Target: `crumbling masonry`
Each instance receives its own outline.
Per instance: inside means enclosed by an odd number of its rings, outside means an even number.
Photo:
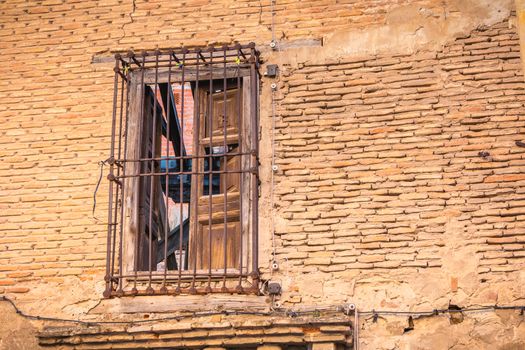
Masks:
[[[525,84],[520,49],[524,48],[525,3],[505,0],[332,1],[254,0],[122,1],[8,0],[0,5],[0,201],[0,349],[317,349],[525,349],[524,303],[525,229],[525,147]],[[107,166],[102,168],[103,178],[95,195],[97,202],[92,214],[94,191],[101,171],[99,162],[107,159],[111,144],[115,54],[172,49],[253,43],[260,54],[258,82],[258,244],[259,294],[227,293],[177,294],[172,284],[165,295],[117,296],[105,299],[108,195]],[[278,65],[277,76],[264,75],[270,65]],[[269,284],[281,290],[270,293]]]

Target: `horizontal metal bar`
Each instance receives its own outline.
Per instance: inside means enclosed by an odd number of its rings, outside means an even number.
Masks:
[[[193,54],[214,52],[231,51],[238,50],[251,49],[255,48],[255,43],[252,42],[244,45],[238,44],[222,46],[204,46],[189,48],[185,47],[181,47],[176,49],[163,49],[150,51],[146,50],[136,53],[132,50],[125,52],[115,54],[126,57],[139,56],[155,56],[158,54],[159,56],[164,55],[182,54],[184,53],[189,54]]]
[[[218,293],[241,294],[253,294],[258,295],[260,292],[258,286],[243,287],[241,286],[240,290],[238,287],[230,288],[227,287],[213,288],[204,287],[200,288],[194,288],[190,287],[179,287],[176,289],[167,289],[166,292],[160,289],[154,289],[149,293],[145,290],[137,290],[136,292],[130,291],[112,291],[110,296],[136,296],[159,295],[163,295],[170,294],[174,295],[185,294],[193,294],[204,295],[212,293]]]
[[[114,161],[117,163],[131,162],[152,161],[159,161],[168,160],[166,161],[175,160],[189,160],[195,158],[211,158],[216,157],[216,158],[229,156],[236,156],[249,155],[254,154],[251,152],[237,152],[233,153],[219,153],[203,155],[176,156],[162,157],[151,158],[129,159],[118,159]]]
[[[208,278],[208,277],[220,279],[224,277],[229,278],[247,278],[251,277],[251,273],[228,272],[225,275],[223,269],[219,272],[214,272],[210,275],[208,271],[198,272],[195,273],[191,270],[182,270],[181,277],[183,279],[187,279],[191,280],[194,278]],[[138,271],[136,275],[134,271],[133,273],[120,275],[116,274],[111,277],[116,278],[136,278],[138,282],[140,281],[147,282],[149,278],[150,272],[148,271]],[[160,282],[164,279],[165,271],[151,271],[152,279],[154,281],[158,279],[158,282]],[[179,279],[179,269],[175,270],[167,270],[167,279]]]
[[[255,173],[253,168],[248,169],[244,169],[236,171],[210,171],[194,172],[190,171],[186,172],[187,171],[177,172],[172,172],[150,173],[142,173],[130,175],[126,175],[116,176],[116,178],[122,179],[127,178],[140,177],[155,176],[178,175],[197,175],[230,174],[250,173],[254,174]]]
[[[188,83],[192,82],[213,79],[222,79],[223,77],[230,78],[236,78],[239,76],[244,77],[250,75],[250,69],[247,67],[229,67],[226,71],[217,69],[209,70],[201,72],[197,76],[197,70],[195,69],[186,68],[185,71],[184,83]],[[167,82],[170,76],[172,83],[182,83],[183,81],[181,71],[176,71],[172,70],[169,73],[169,67],[165,67],[156,74],[149,69],[144,70],[146,71],[144,83],[149,84],[155,83],[155,77],[157,77],[157,83],[163,83]]]
[[[179,60],[178,62],[167,58],[159,58],[159,67],[164,66],[160,64],[168,63],[173,67],[177,67],[192,65],[196,65],[196,62],[198,62],[199,66],[221,65],[225,63],[234,63],[238,65],[248,65],[252,63],[249,62],[249,58],[245,58],[237,54],[229,54],[225,56],[223,55],[218,56],[214,56],[214,58],[218,58],[212,62],[204,61],[202,57],[198,56],[192,57],[185,57],[183,61]],[[154,69],[156,61],[145,61],[146,67],[150,64]],[[130,62],[124,61],[124,65],[131,65],[132,63],[136,65],[134,59]],[[136,66],[138,67],[128,69],[136,70],[141,68],[136,68],[141,66]],[[125,69],[122,66],[121,70]],[[209,59],[211,57],[204,57]],[[143,63],[139,62],[141,64]]]

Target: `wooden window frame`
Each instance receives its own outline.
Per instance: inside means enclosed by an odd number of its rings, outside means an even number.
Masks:
[[[151,55],[136,56],[131,52],[125,60],[118,54],[116,65],[112,141],[110,161],[110,200],[108,214],[108,241],[105,297],[147,294],[194,294],[215,292],[259,293],[258,250],[258,127],[259,95],[258,54],[253,44],[244,46],[213,48],[206,51],[197,49],[193,52],[198,64],[200,55],[204,68],[207,57],[210,62],[218,56],[214,53],[218,51],[224,54],[224,65],[218,68],[209,62],[200,73],[184,66],[192,52],[183,48],[178,54],[172,50],[165,54],[158,51]],[[208,270],[200,269],[171,271],[152,271],[151,266],[147,271],[139,270],[137,261],[140,236],[140,221],[139,217],[141,176],[148,176],[136,160],[141,159],[141,143],[143,139],[144,101],[146,86],[156,86],[178,82],[199,84],[228,79],[238,79],[242,101],[242,108],[239,148],[245,152],[240,158],[240,179],[239,197],[241,248],[239,269],[225,268],[211,270],[211,250]],[[205,176],[198,154],[194,161],[200,169],[192,169],[192,179],[190,211],[190,237],[195,237],[197,230],[198,207],[196,190],[200,188],[199,176]],[[159,67],[160,58],[169,57],[170,64],[182,60],[183,64],[175,64],[168,69]],[[193,117],[197,121],[204,117],[197,107]],[[190,238],[189,254],[195,254],[196,248]],[[201,104],[199,98],[200,90],[196,87],[195,104]],[[202,131],[193,129],[194,135],[198,135]],[[156,59],[152,66],[151,56]],[[122,86],[119,91],[119,78]],[[120,114],[120,123],[116,120]],[[227,219],[224,219],[226,231]]]

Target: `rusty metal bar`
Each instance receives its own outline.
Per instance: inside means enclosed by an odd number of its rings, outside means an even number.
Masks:
[[[253,152],[231,152],[227,154],[223,152],[224,153],[217,153],[213,155],[212,154],[198,155],[174,156],[163,158],[165,157],[151,157],[136,159],[116,159],[114,163],[137,162],[154,161],[167,160],[187,160],[199,158],[221,157],[226,155],[231,156],[238,156],[251,155]]]
[[[209,223],[208,227],[209,237],[209,256],[208,260],[209,264],[209,276],[207,288],[211,291],[212,259],[212,228],[213,186],[213,157],[210,157],[208,163],[209,177],[209,202],[208,206],[209,212]],[[208,97],[209,101],[208,116],[208,123],[207,127],[209,134],[209,138],[210,142],[209,147],[209,153],[213,156],[213,131],[212,127],[213,123],[213,69],[212,71],[213,63],[213,47],[210,46],[209,50],[210,52],[209,72],[210,76],[209,85],[209,92]]]
[[[119,252],[118,257],[119,269],[119,273],[122,273],[123,269],[123,234],[124,212],[124,203],[121,203],[120,206],[120,215],[119,242]],[[126,155],[127,153],[128,123],[129,121],[129,104],[130,84],[128,79],[126,86],[126,103],[124,127],[123,138],[124,138],[123,143],[123,154]],[[117,295],[123,295],[123,278],[118,279]],[[122,167],[122,174],[125,175],[126,173],[126,164],[124,163]],[[122,196],[124,196],[126,190],[125,185],[125,181],[123,181]],[[119,144],[119,151],[118,155],[119,159],[122,155],[121,150],[121,144]],[[123,122],[121,118],[121,123]],[[122,197],[122,202],[124,198]]]
[[[128,50],[127,57],[134,63],[139,67],[142,67],[142,65],[136,58],[135,54],[131,49],[129,52]],[[129,64],[130,64],[130,61],[126,62]],[[145,61],[141,62],[144,63],[144,62]],[[144,56],[144,53],[143,54]]]
[[[164,242],[164,277],[163,284],[161,288],[163,292],[167,294],[168,290],[167,291],[166,280],[168,268],[167,254],[168,248],[169,215],[169,177],[168,160],[166,160],[165,191],[165,202],[166,212],[165,219]],[[166,151],[167,153],[166,158],[169,158],[170,134],[170,113],[171,109],[170,104],[176,102],[171,100],[172,93],[171,78],[171,54],[170,56],[170,64],[168,76],[168,84],[166,96],[166,103],[164,104],[164,108],[166,115]]]
[[[116,243],[117,232],[118,216],[119,191],[122,186],[116,186],[115,200],[115,204],[113,209],[114,213],[112,232],[113,240],[112,244],[113,248],[112,250],[111,267],[111,276],[113,276],[115,267]],[[127,79],[121,79],[120,95],[119,112],[118,142],[117,152],[119,159],[121,155],[122,131],[122,120],[123,116],[124,96],[124,85]],[[117,175],[119,177],[121,168],[118,166],[116,167]],[[110,158],[111,163],[114,163],[114,158]]]
[[[143,51],[141,52],[147,56],[154,56],[157,52],[161,55],[176,54],[182,54],[185,50],[189,54],[197,54],[202,51],[202,47],[197,47],[189,48],[182,46],[178,48],[167,49],[163,49],[151,51]],[[242,44],[237,43],[233,45],[222,46],[220,49],[223,50],[232,51],[240,49],[250,49],[254,48],[254,43]],[[129,50],[128,53],[134,53],[134,50]]]
[[[112,218],[113,196],[113,181],[110,181],[109,186],[108,218],[107,234],[106,273],[105,277],[106,287],[104,294],[104,296],[110,296],[112,288],[111,275],[111,251],[112,243],[111,239],[112,227]],[[115,57],[115,67],[113,103],[112,120],[112,127],[110,149],[110,159],[114,159],[115,137],[115,125],[116,125],[118,86],[118,79],[119,75],[118,73],[120,60],[120,55],[116,54]],[[114,163],[110,164],[109,174],[113,176],[114,167]]]
[[[254,173],[254,169],[242,169],[240,170],[231,170],[225,171],[219,170],[210,172],[208,171],[195,171],[173,172],[169,172],[168,175],[209,175],[216,174],[220,175],[223,174],[246,173]],[[155,173],[148,172],[132,175],[128,175],[124,176],[122,175],[118,177],[120,179],[136,177],[160,176],[164,176],[166,172],[157,172]]]
[[[220,180],[218,184],[222,184],[224,194],[223,213],[224,226],[223,228],[224,242],[223,246],[224,252],[224,276],[222,282],[222,288],[226,291],[226,272],[228,264],[228,194],[228,189],[227,187],[228,183],[227,174],[224,174]],[[222,116],[223,132],[224,136],[223,141],[223,156],[221,157],[223,165],[225,171],[228,167],[228,151],[226,123],[228,119],[226,104],[226,95],[227,91],[226,78],[226,51],[224,51],[224,74],[222,78],[222,82],[223,86],[222,90],[223,100],[223,116]]]
[[[145,64],[146,54],[147,53],[143,52],[142,57],[141,73],[140,94],[140,109],[139,126],[139,130],[143,130],[144,119],[145,97],[145,86],[144,82],[145,70],[144,68]],[[138,232],[139,237],[136,237],[135,252],[134,261],[134,265],[135,279],[134,277],[132,292],[137,293],[137,277],[139,258],[140,233]],[[141,136],[136,140],[134,140],[136,148],[141,146]],[[138,168],[139,174],[140,175],[142,167],[142,163]],[[139,181],[139,189],[143,189],[141,184]],[[137,207],[132,209],[138,209]]]
[[[154,182],[154,178],[150,176],[149,211],[149,233],[148,256],[149,282],[147,292],[151,292],[152,289],[151,284],[152,271],[153,267],[152,265],[153,253],[153,233],[152,229],[153,225],[153,209],[155,205],[155,200],[154,195],[155,189]],[[156,145],[157,123],[157,99],[158,83],[157,79],[158,73],[158,63],[155,68],[155,83],[153,99],[152,141],[151,152],[154,158],[156,154]],[[153,160],[150,165],[151,172],[154,172],[156,164]],[[158,52],[156,58],[158,61]],[[159,228],[158,224],[156,228]]]
[[[223,186],[224,198],[223,209],[224,229],[223,227],[224,242],[223,246],[224,252],[224,265],[223,290],[226,290],[226,283],[227,261],[227,241],[228,237],[227,216],[227,211],[228,207],[227,200],[227,193],[228,173],[223,175]],[[224,149],[223,154],[228,154],[227,133],[227,93],[226,64],[226,49],[224,52],[224,64],[223,87],[223,132],[224,136],[223,141],[223,145]],[[222,158],[224,165],[224,171],[227,171],[228,156],[224,155]],[[210,206],[212,205],[210,202]]]
[[[195,90],[194,105],[196,100],[196,106],[194,116],[195,117],[194,125],[193,144],[199,144],[199,133],[201,129],[200,122],[200,101],[199,78],[199,61],[197,58]],[[197,259],[196,248],[196,244],[194,243],[192,255],[193,261],[193,277],[189,291],[191,295],[196,293]],[[200,168],[199,159],[200,147],[196,147],[193,151],[195,154],[196,158],[192,160],[192,170]],[[200,194],[200,178],[204,179],[204,176],[197,176],[196,182],[192,180],[192,184],[194,183],[198,184],[191,189],[191,193],[198,197]],[[198,206],[197,199],[190,203],[190,214],[198,218]],[[195,208],[195,213],[191,214],[191,207]],[[196,225],[194,224],[190,229],[196,230]],[[202,56],[199,51],[198,57]],[[202,167],[204,167],[204,160],[202,163]],[[195,231],[192,235],[196,235]]]
[[[205,288],[196,288],[194,291],[188,288],[184,288],[180,294],[203,295],[214,293],[225,293],[234,294],[238,292],[233,288],[229,288],[225,291],[221,288]],[[126,292],[122,295],[118,295],[117,293],[111,293],[110,297],[111,296],[136,296],[159,295],[165,295],[159,291],[154,290],[151,294],[144,291],[134,292]],[[257,295],[259,292],[259,288],[252,287],[243,289],[243,294],[253,294]],[[178,294],[173,293],[174,296]]]
[[[210,56],[205,57],[202,53],[202,49],[201,52],[197,54],[193,53],[187,53],[186,62],[188,64],[195,64],[198,58],[206,67],[212,64],[207,60]],[[225,59],[229,62],[231,58],[236,56],[236,52],[232,50],[227,53],[225,58],[221,52],[217,55],[213,54],[212,57],[215,58],[221,58],[218,60],[214,60],[214,64],[223,63],[224,58]],[[166,63],[170,60],[168,58],[170,55],[179,67],[180,63],[180,59],[174,54],[164,54],[160,53],[159,56],[159,63],[162,64]],[[140,69],[142,63],[140,62],[137,64],[136,60],[132,59],[124,60],[122,61],[126,64],[132,64]],[[154,63],[155,59],[145,60],[146,68]],[[247,53],[243,52],[239,55],[242,56],[241,62],[245,62],[247,61],[245,54]],[[221,49],[215,51],[220,52],[223,50]],[[180,55],[185,54],[181,52]],[[134,68],[128,68],[131,69],[136,69]]]
[[[237,64],[237,60],[235,55],[229,55],[226,60],[214,60],[214,65],[225,63],[230,64]],[[164,60],[159,60],[159,69],[165,68],[169,68],[169,59]],[[239,68],[244,68],[249,69],[251,65],[247,63],[240,59]],[[196,61],[190,61],[185,63],[187,68],[192,67],[196,67],[197,64]],[[132,72],[142,69],[139,67],[135,67],[131,68],[126,68]],[[223,69],[219,69],[215,66],[212,66],[208,63],[207,65],[212,67],[212,70],[221,71]],[[146,69],[155,67],[152,64],[151,66],[146,66]],[[238,68],[236,67],[227,67],[228,70]],[[181,63],[178,67],[179,68],[183,67]],[[152,62],[147,62],[150,63]],[[131,63],[126,63],[129,64]]]
[[[179,261],[177,265],[179,273],[179,278],[177,287],[176,292],[180,294],[181,288],[182,262],[182,248],[184,228],[183,227],[184,219],[183,215],[184,191],[183,176],[182,173],[179,177],[179,193],[180,203],[179,226]],[[181,114],[180,123],[181,127],[180,138],[180,148],[181,150],[185,149],[184,140],[184,110],[185,106],[184,102],[185,96],[184,90],[185,86],[185,66],[186,52],[184,51],[182,55],[182,71],[181,94]],[[179,168],[181,172],[184,172],[184,160],[179,160]],[[185,252],[186,257],[187,252]]]
[[[116,54],[109,178],[108,230],[105,297],[132,295],[168,295],[216,293],[258,293],[258,162],[258,53],[252,43],[248,45],[241,45],[189,49],[183,48],[168,51],[142,52],[142,59],[131,52],[125,57]],[[139,237],[129,237],[123,220],[129,211],[139,217]],[[185,148],[185,135],[193,131],[193,154],[170,154],[171,142]],[[133,270],[122,269],[126,263],[123,249],[129,239],[135,240]],[[140,190],[133,208],[123,198],[129,183],[136,183]],[[194,112],[192,125],[187,122],[187,105],[192,102],[186,97],[187,82],[191,82]],[[165,136],[166,150],[157,155],[158,127]],[[184,233],[185,203],[189,203],[190,239]],[[180,83],[181,99],[174,102],[172,87],[173,79]],[[128,139],[129,124],[137,118],[137,138]],[[131,87],[140,88],[140,101],[131,101]],[[229,184],[239,188],[238,200],[227,192]],[[170,215],[178,212],[178,227],[170,228]],[[139,156],[128,157],[129,144],[138,147]],[[127,171],[127,163],[137,163],[135,172]],[[198,196],[205,199],[201,204],[205,211],[199,215]],[[146,100],[153,93],[153,99],[146,115]],[[170,196],[179,206],[170,212]],[[171,136],[175,124],[181,125],[176,136]],[[170,179],[179,181],[175,189],[170,188]],[[158,171],[160,161],[166,162],[166,168]],[[157,270],[157,264],[164,261],[164,270]],[[152,143],[147,148],[141,147],[144,140]],[[158,186],[159,179],[165,179],[165,186]],[[251,212],[248,219],[242,214],[247,210]],[[166,216],[162,217],[162,206],[166,207]],[[135,208],[147,209],[139,215]],[[177,161],[177,168],[170,165],[172,160]],[[230,248],[229,243],[233,238],[236,244]],[[163,94],[167,81],[168,95]],[[229,92],[236,87],[231,99]],[[160,88],[162,97],[156,98]],[[219,181],[217,190],[214,179]],[[215,103],[224,105],[216,108]],[[192,187],[187,187],[190,179]],[[191,191],[189,201],[187,191]],[[147,195],[149,207],[145,203]]]
[[[241,89],[241,82],[240,71],[238,68],[237,73],[236,83],[237,87],[237,119],[238,141],[238,152],[240,155],[239,165],[239,169],[243,168],[244,159],[243,144],[242,131],[244,127],[243,119],[242,115],[241,96],[242,98]],[[240,235],[239,269],[240,273],[238,284],[236,288],[238,292],[242,292],[242,285],[243,259],[244,258],[243,253],[243,242],[244,236],[247,232],[244,232],[243,211],[243,196],[242,194],[244,182],[244,178],[243,173],[239,174],[240,178],[239,184],[240,188],[239,209]],[[239,49],[237,52],[237,57],[239,60],[239,54],[243,52]]]
[[[202,279],[206,281],[209,275],[208,271],[203,270],[203,273],[196,272],[195,274],[191,271],[185,272],[182,276],[182,278],[192,279],[194,276]],[[138,274],[140,282],[140,278],[144,283],[148,283],[149,275],[149,271],[142,271]],[[234,272],[227,272],[227,277],[237,277],[240,275],[243,277],[250,277],[250,273],[240,273],[236,271]],[[157,280],[155,281],[161,284],[164,277],[164,272],[158,272],[156,273],[152,273],[152,276]],[[220,272],[212,273],[212,278],[222,281],[224,274],[223,269],[217,270]],[[134,277],[134,274],[115,274],[112,278],[125,278]],[[168,279],[178,279],[178,271],[168,272]]]
[[[258,148],[258,131],[257,102],[258,92],[257,67],[256,68],[257,60],[254,44],[251,44],[251,55],[250,59],[252,64],[251,68],[250,83],[251,98],[250,105],[250,109],[252,145],[252,150],[253,152],[251,166],[253,172],[251,176],[252,182],[251,186],[252,202],[252,253],[253,257],[252,264],[252,272],[254,280],[258,280],[258,208],[257,204],[258,200],[258,163],[259,159]]]

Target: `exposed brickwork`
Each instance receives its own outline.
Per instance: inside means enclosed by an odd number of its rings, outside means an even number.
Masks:
[[[331,315],[320,318],[314,324],[307,318],[298,318],[285,321],[252,316],[230,320],[225,317],[218,316],[218,322],[212,323],[204,319],[194,319],[194,323],[166,322],[160,325],[138,325],[127,327],[107,327],[87,328],[55,327],[46,330],[39,335],[40,344],[48,346],[53,345],[62,346],[67,348],[80,344],[87,343],[91,349],[106,349],[110,346],[116,348],[138,349],[163,347],[204,348],[215,346],[223,346],[233,350],[239,346],[246,348],[252,348],[262,343],[271,344],[304,344],[329,343],[352,346],[352,331],[348,324],[349,319],[343,315]],[[280,346],[272,349],[281,350]]]
[[[279,212],[286,222],[278,232],[282,248],[278,253],[306,271],[340,271],[350,269],[438,268],[442,265],[445,225],[453,216],[461,227],[461,238],[464,245],[475,245],[480,259],[478,272],[485,278],[485,274],[520,270],[525,264],[525,248],[524,150],[515,146],[515,141],[523,139],[525,87],[520,65],[518,36],[506,23],[501,23],[486,30],[477,31],[448,45],[440,52],[401,56],[379,56],[371,58],[343,59],[325,64],[301,64],[298,69],[288,71],[282,80],[281,118],[278,124],[278,157],[283,175],[278,176]]]
[[[98,176],[98,162],[108,157],[113,81],[112,64],[92,64],[93,57],[119,49],[150,49],[156,47],[203,45],[212,42],[255,41],[263,47],[271,39],[269,1],[256,1],[126,2],[114,0],[65,2],[58,0],[41,2],[10,1],[0,4],[0,48],[5,64],[0,66],[0,93],[1,147],[0,176],[4,179],[0,188],[1,229],[0,234],[0,292],[24,292],[28,290],[24,285],[26,281],[37,280],[59,283],[71,276],[89,279],[103,271],[105,255],[105,220],[107,200],[107,182],[103,181],[100,187],[94,220],[91,214],[93,192]],[[281,1],[275,6],[277,33],[286,33],[286,39],[316,38],[341,26],[365,27],[372,22],[379,24],[385,22],[386,8],[405,4],[411,1],[379,2],[372,7],[365,0],[349,5],[337,1]],[[440,7],[439,1],[422,1],[429,9]]]
[[[11,0],[0,2],[0,224],[0,294],[8,294],[28,313],[84,319],[124,319],[148,317],[159,311],[158,300],[141,300],[139,306],[150,311],[121,311],[141,298],[102,300],[106,245],[107,181],[103,179],[97,195],[96,219],[92,217],[93,192],[100,173],[98,162],[109,157],[113,80],[112,52],[209,44],[255,41],[265,63],[280,63],[277,133],[276,213],[269,209],[271,104],[270,77],[261,78],[261,249],[263,278],[283,282],[282,302],[286,306],[356,302],[360,309],[425,309],[437,307],[520,303],[523,299],[523,270],[525,259],[524,149],[516,148],[515,141],[525,139],[524,115],[525,89],[516,28],[497,8],[507,0],[393,0],[278,0],[275,4],[275,38],[288,46],[281,53],[270,50],[271,0],[213,0],[168,1],[164,0],[34,1]],[[425,348],[470,348],[491,349],[496,341],[506,348],[523,348],[522,316],[513,311],[465,316],[465,323],[451,325],[447,317],[413,319],[416,328],[407,332],[406,317],[361,321],[362,349]],[[271,221],[275,219],[278,269],[270,275]],[[445,38],[446,45],[438,50],[422,42],[428,33],[419,24],[428,22],[435,31],[429,38]],[[357,58],[360,47],[350,44],[369,40],[385,53]],[[13,324],[10,305],[1,303],[0,336],[7,334],[1,324]],[[184,296],[163,301],[175,315]],[[15,340],[26,338],[27,324],[19,320],[14,327],[20,331]],[[396,51],[400,38],[417,53],[409,54]],[[204,298],[195,304],[204,310],[221,305]],[[220,327],[220,320],[210,318],[206,322]],[[269,298],[260,297],[257,301],[267,307]],[[254,301],[246,297],[241,307]],[[334,54],[325,48],[342,49]],[[228,327],[219,336],[227,337]],[[393,44],[387,45],[390,32]]]

